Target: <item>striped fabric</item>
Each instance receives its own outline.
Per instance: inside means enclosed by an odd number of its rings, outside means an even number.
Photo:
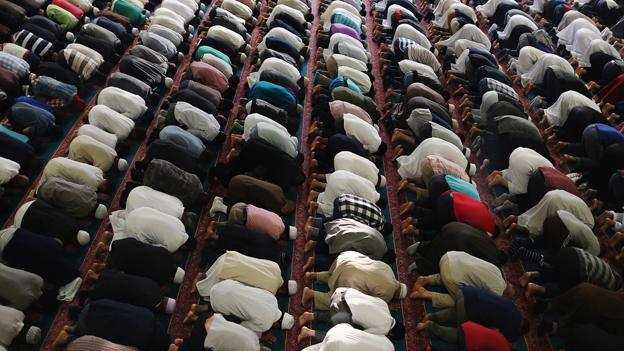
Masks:
[[[88,57],[80,52],[74,49],[63,49],[63,55],[66,61],[70,67],[74,72],[83,76],[87,80],[91,78],[98,67],[97,63],[92,59]]]
[[[581,275],[586,281],[610,290],[618,290],[622,284],[622,280],[619,274],[613,270],[611,268],[607,262],[589,253],[584,250],[575,248],[576,252],[579,256],[581,271]]]
[[[30,72],[30,67],[28,63],[24,60],[4,52],[0,52],[0,67],[12,72],[21,79],[27,76]]]
[[[21,46],[29,50],[39,56],[42,57],[49,53],[52,48],[52,44],[46,40],[26,30],[22,30],[14,35],[14,41]]]
[[[410,45],[407,49],[407,56],[410,60],[430,66],[435,72],[439,72],[441,65],[433,52],[417,44],[413,44],[415,45]]]

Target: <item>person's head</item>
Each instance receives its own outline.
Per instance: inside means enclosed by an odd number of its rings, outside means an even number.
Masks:
[[[396,254],[394,250],[390,249],[388,249],[382,258],[382,261],[390,265],[394,264],[396,260]]]
[[[24,175],[18,174],[12,179],[12,183],[17,187],[19,188],[23,188],[27,186],[28,185],[30,181],[28,177]]]
[[[99,184],[98,188],[98,192],[108,194],[112,192],[114,184],[109,180],[106,180],[106,179],[101,183]]]
[[[392,340],[396,340],[403,339],[405,335],[405,329],[403,324],[399,322],[396,322],[392,329],[388,332],[387,337]]]
[[[407,285],[403,283],[399,283],[399,286],[397,286],[394,296],[394,298],[400,299],[404,299],[407,295],[408,294],[408,290]]]

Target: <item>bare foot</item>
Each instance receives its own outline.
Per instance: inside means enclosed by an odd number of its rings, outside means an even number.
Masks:
[[[616,247],[620,242],[624,240],[624,233],[620,232],[616,232],[610,239],[609,237],[609,242],[612,247]]]
[[[303,326],[314,320],[314,314],[311,312],[306,311],[299,317],[298,321],[300,326]]]
[[[410,298],[413,299],[430,299],[431,297],[431,295],[429,291],[428,291],[423,287],[419,287],[419,288],[415,290],[410,294]]]
[[[537,284],[533,283],[528,283],[527,288],[525,292],[525,297],[530,298],[537,293],[543,293],[545,292],[545,288]]]
[[[317,242],[313,240],[310,240],[306,242],[304,246],[304,253],[308,253],[314,250],[317,244]]]
[[[503,222],[503,226],[506,228],[510,227],[512,223],[516,223],[517,219],[517,216],[513,215],[509,215]]]
[[[305,264],[302,268],[304,272],[307,272],[313,269],[315,264],[315,257],[313,256],[311,257],[309,257]]]
[[[302,298],[301,303],[303,307],[308,307],[309,305],[312,301],[314,297],[314,291],[308,287],[304,287],[302,295]]]
[[[316,272],[306,272],[304,276],[304,280],[306,284],[309,284],[316,280],[317,278]]]
[[[408,202],[403,204],[400,206],[400,213],[401,217],[403,217],[408,216],[411,212],[415,210],[415,204],[412,202]]]
[[[314,330],[312,330],[304,326],[305,327],[302,327],[300,332],[297,338],[298,343],[300,343],[307,339],[313,338],[315,335],[315,334]]]
[[[535,277],[535,273],[537,272],[525,272],[520,276],[519,281],[520,286],[525,287],[526,287],[531,280]]]
[[[430,321],[425,321],[423,322],[419,322],[417,325],[416,330],[417,332],[421,332],[427,329],[431,323]]]
[[[53,345],[55,347],[60,347],[66,345],[69,341],[70,335],[67,331],[63,329],[59,333],[55,339],[54,338]]]
[[[419,287],[423,287],[427,285],[428,283],[428,281],[427,276],[424,276],[422,275],[418,277],[414,285],[414,290],[418,289]]]
[[[85,275],[84,280],[85,283],[91,283],[97,280],[98,280],[99,276],[96,272],[90,269],[87,272]]]
[[[97,255],[98,256],[108,252],[109,251],[108,247],[110,246],[103,242],[99,242],[96,247],[95,251],[95,255]]]
[[[202,280],[206,278],[206,274],[203,272],[199,272],[193,280],[191,291],[191,293],[196,293],[197,291],[197,283]]]
[[[199,317],[194,313],[191,311],[189,311],[183,321],[183,324],[191,324],[198,320]]]

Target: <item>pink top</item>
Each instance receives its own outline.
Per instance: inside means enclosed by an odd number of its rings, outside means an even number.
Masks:
[[[79,20],[84,16],[84,11],[80,8],[73,4],[65,0],[53,0],[52,4],[53,4],[62,8],[69,12],[75,17]]]
[[[191,68],[193,79],[201,83],[214,88],[222,93],[229,88],[229,84],[228,79],[223,73],[213,66],[207,63],[199,61],[191,62]]]
[[[281,217],[275,213],[252,205],[247,205],[246,212],[247,217],[246,222],[246,227],[251,230],[267,234],[276,240],[278,240],[286,228]]]
[[[360,107],[351,103],[339,100],[335,100],[331,102],[330,101],[329,105],[331,113],[334,118],[342,117],[346,113],[352,114],[361,119],[371,124],[372,126],[373,122],[372,119],[368,113]]]

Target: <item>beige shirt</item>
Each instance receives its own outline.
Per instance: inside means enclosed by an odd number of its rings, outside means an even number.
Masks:
[[[68,156],[72,160],[93,165],[94,166],[99,168],[105,172],[109,171],[113,166],[117,153],[113,148],[87,135],[81,135],[75,137],[70,144]]]

